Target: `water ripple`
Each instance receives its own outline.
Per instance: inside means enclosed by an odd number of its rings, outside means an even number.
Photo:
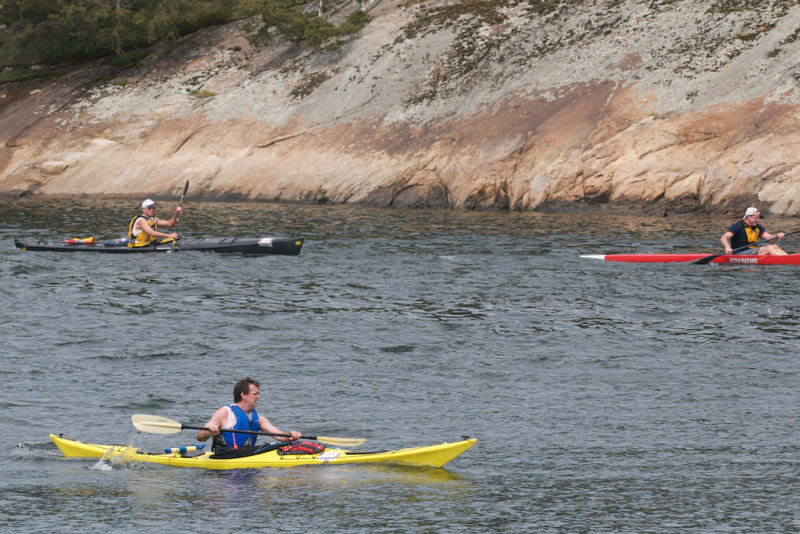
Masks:
[[[34,199],[0,200],[0,295],[5,335],[0,350],[6,387],[0,392],[0,422],[13,436],[7,457],[0,461],[0,510],[9,531],[99,530],[226,531],[245,518],[330,532],[534,531],[538,532],[793,531],[798,529],[797,408],[800,403],[797,268],[609,264],[579,258],[583,254],[635,251],[715,251],[719,234],[730,222],[712,218],[654,219],[618,216],[437,212],[245,203],[217,204],[189,203],[180,227],[189,235],[292,235],[308,239],[300,256],[259,258],[189,253],[127,257],[28,253],[12,249],[13,237],[59,239],[94,231],[97,238],[117,237],[136,204],[120,199],[55,201]],[[150,450],[193,442],[193,431],[162,437],[137,433],[129,422],[131,413],[153,413],[191,424],[203,424],[218,406],[232,402],[232,383],[248,374],[263,381],[259,410],[278,426],[323,435],[363,436],[374,449],[427,444],[474,434],[480,442],[443,471],[379,466],[224,472],[206,472],[63,458],[46,437],[51,432],[98,443],[135,443]],[[790,229],[795,221],[771,218],[769,229]]]

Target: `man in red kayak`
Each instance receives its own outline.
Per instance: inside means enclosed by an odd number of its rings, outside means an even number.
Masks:
[[[291,438],[276,436],[277,440],[287,442],[298,440],[303,435],[298,431],[284,432],[276,427],[265,417],[260,416],[255,409],[260,397],[260,382],[248,377],[236,382],[234,389],[234,396],[235,404],[221,407],[212,416],[205,426],[208,430],[199,430],[196,437],[200,441],[204,441],[213,436],[213,448],[214,452],[220,452],[254,446],[256,442],[257,435],[253,434],[225,432],[225,429],[256,431],[280,434],[291,434]]]
[[[748,207],[743,219],[732,224],[720,239],[726,254],[749,255],[788,255],[776,244],[767,244],[756,247],[755,245],[760,239],[765,241],[782,239],[786,234],[780,232],[774,235],[769,233],[759,224],[760,213],[756,207]],[[747,248],[749,244],[753,245]]]

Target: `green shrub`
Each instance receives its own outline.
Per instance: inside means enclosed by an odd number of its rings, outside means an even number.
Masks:
[[[210,91],[204,90],[193,90],[189,92],[190,95],[196,98],[210,98],[214,96],[216,96],[216,94]]]
[[[0,65],[29,65],[39,63],[54,63],[90,59],[113,55],[124,57],[131,51],[176,38],[206,26],[227,22],[233,19],[238,0],[1,0],[0,5],[0,23],[11,29],[4,32],[0,57]]]
[[[240,17],[261,16],[266,26],[272,26],[292,42],[314,47],[327,44],[338,38],[355,34],[370,20],[364,11],[356,11],[340,26],[336,26],[314,13],[302,12],[309,4],[296,0],[0,0],[0,24],[5,24],[7,29],[0,32],[0,67],[80,61],[116,55],[112,63],[122,69],[135,68],[146,53],[141,51],[147,47],[177,38],[207,26],[229,22]],[[318,5],[324,13],[339,7],[343,0],[322,0]]]
[[[0,82],[16,81],[24,78],[26,73],[23,69],[8,69],[0,73]]]

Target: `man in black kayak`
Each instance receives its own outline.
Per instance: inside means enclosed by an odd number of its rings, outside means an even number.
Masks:
[[[178,234],[174,232],[169,234],[158,231],[158,226],[167,227],[172,227],[176,225],[179,217],[182,212],[182,206],[177,206],[175,212],[169,220],[159,219],[155,217],[155,212],[156,204],[152,199],[147,199],[142,202],[142,213],[133,218],[129,225],[128,240],[129,238],[129,247],[134,247],[145,246],[151,244],[158,239],[165,239],[170,238],[174,240],[178,238]]]
[[[788,255],[776,244],[768,244],[757,247],[755,245],[760,239],[767,240],[781,240],[785,235],[782,231],[774,235],[769,233],[759,224],[760,213],[756,207],[748,207],[743,219],[732,224],[720,239],[726,254],[734,254],[733,249],[740,249],[750,244],[754,246],[735,251],[736,255]]]
[[[235,404],[221,407],[212,416],[205,426],[208,430],[199,430],[196,437],[200,441],[205,441],[214,435],[213,450],[219,452],[255,445],[257,436],[253,434],[225,432],[224,429],[257,431],[281,434],[291,434],[291,438],[275,436],[277,440],[287,442],[295,441],[301,438],[301,433],[297,431],[284,432],[276,427],[265,417],[259,415],[255,409],[260,397],[260,382],[248,377],[236,382],[234,389],[234,396]]]

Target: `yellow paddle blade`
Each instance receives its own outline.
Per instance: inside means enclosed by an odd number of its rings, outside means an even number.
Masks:
[[[368,439],[364,438],[353,438],[333,437],[317,436],[310,439],[315,439],[320,442],[335,446],[344,447],[353,447],[358,446],[364,443]]]
[[[133,424],[139,431],[157,434],[171,434],[179,432],[184,427],[181,423],[167,418],[158,416],[141,414],[135,414],[130,417]]]

